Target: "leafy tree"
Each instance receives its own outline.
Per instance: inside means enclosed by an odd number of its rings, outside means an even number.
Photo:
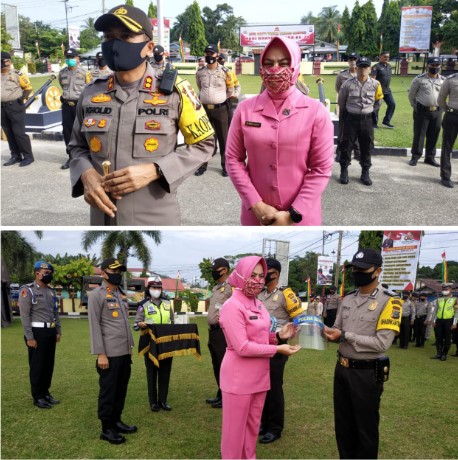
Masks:
[[[191,290],[187,289],[185,290],[180,292],[180,298],[186,302],[189,308],[192,312],[196,312],[198,308],[198,304],[199,302],[202,298],[202,294],[193,292]]]
[[[198,56],[202,55],[207,44],[207,41],[205,37],[205,29],[201,14],[200,8],[198,2],[194,0],[192,4],[187,8],[185,14],[187,13],[189,16],[189,27],[188,31],[187,40],[190,44],[190,51],[191,55]]]
[[[347,31],[347,39],[348,49],[356,52],[357,51],[362,54],[361,44],[364,42],[364,38],[366,31],[366,26],[364,22],[361,17],[361,8],[357,0],[353,8],[350,20],[350,24]]]
[[[361,248],[372,248],[376,250],[380,251],[381,249],[383,238],[383,231],[361,231],[359,236],[359,240],[358,247]]]
[[[374,57],[378,55],[379,51],[378,46],[379,38],[377,30],[377,16],[376,12],[375,7],[372,0],[370,0],[361,6],[360,13],[360,17],[361,21],[365,23],[365,31],[363,35],[363,40],[360,45],[359,49],[362,55],[370,57]]]
[[[431,34],[431,42],[440,41],[438,42],[443,42],[443,48],[451,52],[455,52],[458,41],[458,9],[456,0],[426,0],[424,4],[433,6],[433,12]]]
[[[1,50],[7,52],[11,52],[12,50],[12,45],[9,43],[12,42],[13,37],[9,34],[6,31],[5,15],[2,12],[1,17],[1,31],[0,29],[1,37],[0,35],[1,41]]]
[[[397,55],[399,48],[400,29],[401,13],[401,9],[398,0],[384,0],[384,2],[381,15],[378,21],[378,33],[382,32],[383,38],[383,49],[389,51],[393,55]]]
[[[303,16],[300,21],[301,24],[316,24],[317,18],[317,16],[316,18],[310,10],[307,14],[308,15]]]
[[[80,253],[76,255],[70,255],[66,252],[64,255],[60,255],[59,253],[55,255],[39,253],[39,258],[47,261],[54,265],[66,265],[72,262],[84,259],[88,260],[92,266],[96,266],[100,263],[100,259],[94,253],[93,255],[87,254],[82,254]]]
[[[441,279],[442,267],[442,263],[439,263],[434,266],[434,268],[427,266],[422,267],[417,270],[417,279],[429,278],[434,279],[440,281]],[[448,276],[449,282],[458,282],[458,262],[454,261],[447,261],[448,272]]]
[[[199,268],[201,272],[201,278],[207,281],[208,285],[209,285],[210,289],[216,284],[212,277],[211,273],[212,271],[212,259],[210,258],[204,258],[202,262],[199,263]]]
[[[327,42],[332,43],[336,42],[337,36],[338,25],[340,22],[341,16],[335,5],[328,7],[323,7],[319,14],[316,22],[317,32],[319,39]]]
[[[348,40],[348,35],[350,31],[350,23],[351,19],[350,18],[350,14],[347,6],[345,6],[345,8],[342,14],[341,21],[341,32],[343,36],[343,40],[342,43],[346,43]],[[349,50],[348,52],[353,52],[353,50]]]
[[[81,48],[87,50],[91,50],[99,46],[101,42],[101,40],[94,26],[95,19],[91,17],[86,19],[84,27],[80,33],[80,40]]]
[[[148,8],[148,17],[151,18],[157,18],[157,6],[152,2],[154,1],[150,1]]]
[[[125,4],[129,6],[134,6],[133,0],[126,0]]]
[[[175,22],[171,29],[170,34],[170,38],[172,42],[179,40],[181,34],[183,41],[189,42],[189,37],[188,33],[190,24],[189,7],[184,13],[180,14],[175,18]]]
[[[312,289],[316,284],[317,280],[316,278],[318,258],[320,254],[313,252],[307,252],[304,257],[296,256],[290,261],[289,268],[289,274],[288,285],[296,292],[302,292],[306,290],[306,279],[310,277]]]

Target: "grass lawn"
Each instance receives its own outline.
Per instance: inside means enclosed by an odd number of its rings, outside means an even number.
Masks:
[[[52,392],[62,402],[51,410],[40,410],[32,405],[29,386],[27,356],[20,320],[16,318],[11,328],[2,329],[1,370],[2,417],[1,422],[2,458],[220,458],[221,411],[209,407],[204,400],[215,395],[215,385],[207,343],[206,317],[197,319],[201,340],[202,361],[198,362],[193,356],[174,358],[169,395],[172,412],[151,413],[148,403],[144,362],[134,354],[132,372],[123,420],[140,426],[138,433],[128,436],[126,444],[114,446],[99,440],[100,425],[97,416],[98,377],[95,368],[95,357],[90,355],[88,319],[71,319],[63,318],[63,341],[58,346]],[[458,458],[456,389],[458,370],[458,358],[450,357],[447,362],[432,360],[433,348],[428,341],[425,348],[404,350],[394,348],[389,352],[392,362],[390,381],[386,383],[381,405],[380,442],[379,458]],[[258,458],[338,458],[333,426],[332,380],[337,344],[330,344],[326,351],[302,350],[288,361],[285,374],[286,422],[282,438],[273,444],[258,447]]]

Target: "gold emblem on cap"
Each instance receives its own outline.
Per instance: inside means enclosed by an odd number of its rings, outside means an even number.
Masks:
[[[373,311],[377,308],[378,303],[375,301],[374,301],[370,303],[368,307],[368,310]]]
[[[121,7],[122,8],[118,8],[114,13],[116,15],[123,15],[127,14],[127,10],[126,9]]]

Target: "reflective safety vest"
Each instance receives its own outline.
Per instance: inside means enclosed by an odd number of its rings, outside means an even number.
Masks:
[[[148,302],[143,306],[144,310],[145,322],[148,324],[171,324],[171,303],[167,300],[162,300],[160,305],[158,306],[152,302]]]
[[[450,298],[441,298],[437,300],[438,309],[436,317],[436,319],[450,319],[454,317],[454,310],[457,298],[453,297],[448,297]]]

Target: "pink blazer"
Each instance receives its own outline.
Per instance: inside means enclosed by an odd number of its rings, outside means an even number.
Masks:
[[[303,221],[299,225],[322,225],[321,196],[330,178],[333,164],[333,126],[329,113],[319,101],[304,95],[296,89],[285,100],[278,114],[267,91],[240,103],[232,120],[226,146],[226,167],[229,175],[242,200],[241,221],[242,225],[260,225],[250,208],[262,199],[266,203],[280,210],[288,210],[291,205],[303,215]],[[248,158],[247,166],[244,162]]]
[[[220,323],[226,339],[227,347],[220,371],[220,386],[222,391],[234,394],[250,394],[270,390],[270,362],[269,358],[275,355],[277,349],[276,345],[268,345],[271,335],[269,331],[270,327],[270,314],[258,299],[247,299],[240,291],[235,290],[230,298],[224,303],[220,316]]]

